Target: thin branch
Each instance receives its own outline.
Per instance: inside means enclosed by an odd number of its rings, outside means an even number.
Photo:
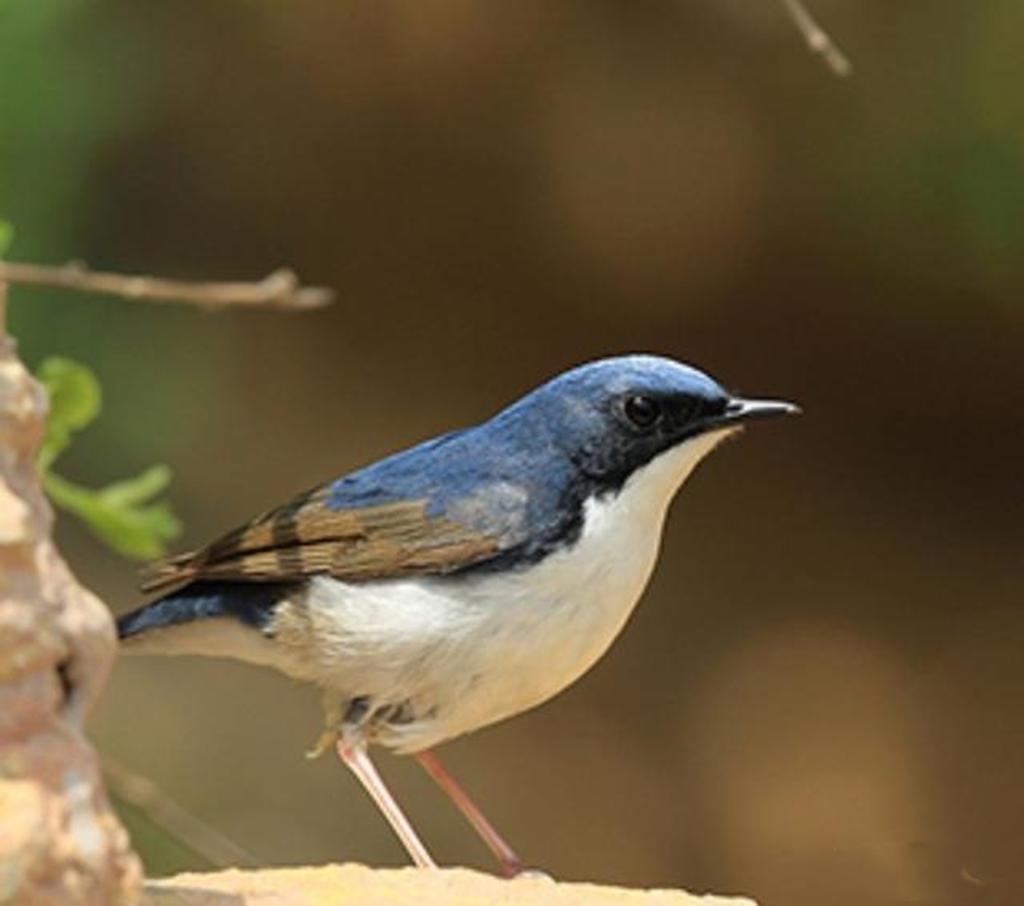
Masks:
[[[109,788],[117,798],[138,809],[158,826],[218,868],[243,866],[262,867],[261,861],[220,831],[188,812],[162,792],[155,783],[128,770],[107,755],[102,756],[102,766]]]
[[[836,75],[844,77],[852,73],[852,64],[831,38],[816,22],[800,0],[781,0],[812,52],[820,55]]]
[[[332,290],[321,287],[302,287],[293,271],[281,269],[256,282],[236,282],[220,281],[196,282],[91,271],[83,264],[74,262],[59,266],[50,266],[0,261],[0,280],[12,283],[63,288],[77,291],[109,294],[127,299],[154,302],[185,302],[205,307],[244,306],[281,309],[308,309],[321,307],[330,303],[334,295]]]

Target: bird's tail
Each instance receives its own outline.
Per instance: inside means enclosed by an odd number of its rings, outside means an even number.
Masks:
[[[272,623],[275,607],[296,587],[291,584],[265,584],[234,582],[195,582],[117,618],[117,633],[127,652],[150,654],[193,654],[234,657],[265,662],[269,656],[264,647],[270,644],[265,635]]]

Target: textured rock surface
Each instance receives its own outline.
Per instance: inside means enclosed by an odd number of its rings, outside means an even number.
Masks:
[[[34,463],[41,437],[46,403],[43,392],[16,357],[14,344],[5,334],[3,289],[0,285],[0,904],[116,904],[134,899],[141,879],[138,861],[131,852],[126,835],[109,806],[100,781],[97,758],[82,734],[82,720],[105,682],[115,650],[112,622],[104,606],[77,583],[51,542],[52,513],[42,493]],[[65,699],[65,681],[71,692]]]
[[[580,883],[560,883],[540,878],[509,881],[465,869],[426,871],[411,868],[379,870],[351,864],[318,867],[246,871],[233,870],[210,874],[185,874],[146,885],[143,906],[321,906],[398,906],[402,904],[458,906],[648,906],[754,906],[752,901],[741,898],[699,896],[672,890],[642,891]]]

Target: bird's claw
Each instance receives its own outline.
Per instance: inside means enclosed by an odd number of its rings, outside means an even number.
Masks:
[[[306,751],[305,758],[312,760],[318,758],[329,750],[334,748],[340,738],[343,710],[341,698],[335,693],[330,691],[325,691],[322,702],[324,714],[324,728],[311,749]]]
[[[334,748],[340,737],[338,730],[334,728],[329,727],[324,729],[312,747],[305,752],[305,757],[310,760],[318,758],[329,750]]]

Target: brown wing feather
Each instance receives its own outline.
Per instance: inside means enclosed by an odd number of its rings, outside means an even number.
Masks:
[[[202,549],[158,561],[144,569],[140,587],[147,592],[168,590],[186,582],[204,579],[255,581],[288,581],[325,573],[349,582],[420,573],[444,573],[486,558],[498,550],[498,541],[444,517],[429,517],[425,500],[402,501],[357,509],[333,510],[324,505],[330,487],[322,487],[302,495],[287,505],[259,516]]]

